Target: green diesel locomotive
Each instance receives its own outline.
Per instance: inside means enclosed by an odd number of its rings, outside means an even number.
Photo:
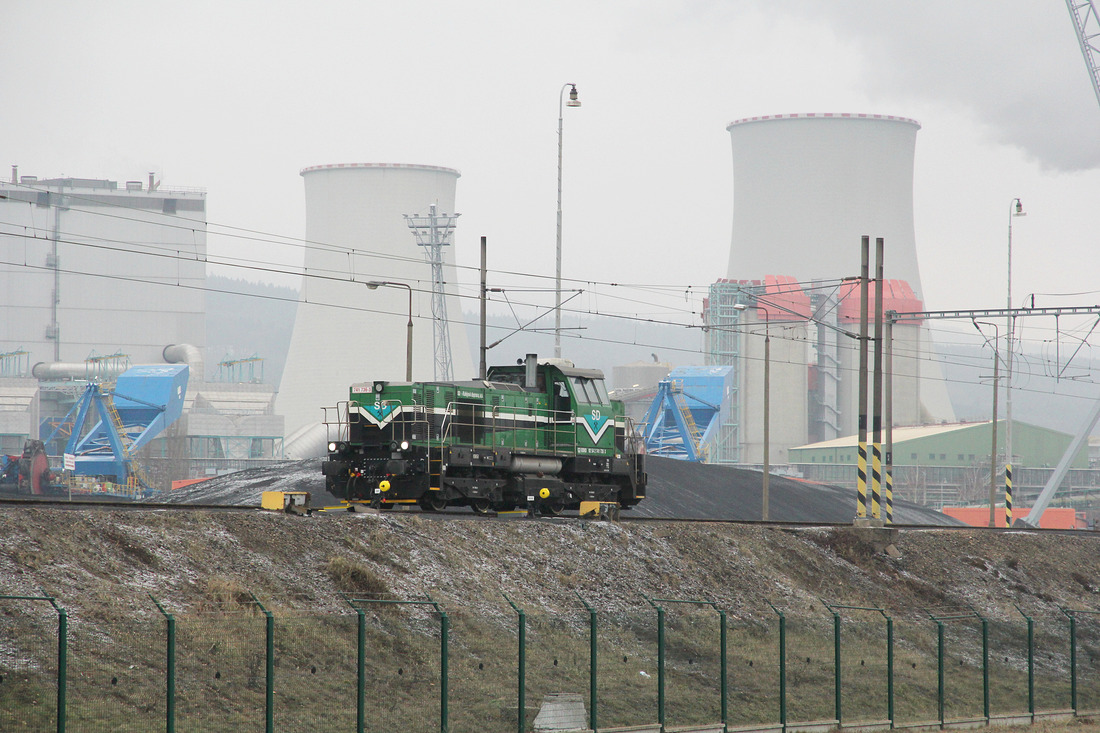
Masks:
[[[609,399],[601,370],[575,368],[571,362],[558,359],[539,360],[530,355],[518,365],[491,367],[485,380],[450,382],[368,382],[351,385],[349,400],[339,405],[338,438],[328,444],[328,458],[321,464],[328,491],[341,500],[367,502],[381,508],[410,503],[435,512],[451,506],[467,506],[479,513],[523,509],[548,515],[581,508],[582,502],[614,503],[627,510],[645,497],[646,479],[643,443],[624,414],[623,403]]]

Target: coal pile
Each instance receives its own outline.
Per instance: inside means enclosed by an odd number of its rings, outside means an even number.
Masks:
[[[644,517],[696,519],[757,520],[762,518],[762,472],[722,465],[704,464],[652,456],[647,458],[648,487],[647,498],[630,511],[631,515]],[[769,519],[775,521],[827,523],[851,523],[856,514],[856,491],[773,475],[769,479]],[[894,501],[893,522],[900,524],[941,525],[955,526],[962,523],[937,511],[908,502]]]
[[[762,517],[761,473],[729,466],[696,463],[649,456],[646,461],[649,479],[646,499],[629,511],[628,516],[693,519],[757,520]],[[259,506],[263,491],[308,491],[314,507],[335,506],[340,501],[327,492],[320,467],[322,459],[315,458],[242,471],[173,490],[165,499],[168,503]],[[769,482],[769,519],[777,521],[824,523],[851,523],[856,511],[856,496],[854,491],[772,475]],[[900,524],[955,525],[959,522],[939,512],[907,502],[894,502],[894,522]]]
[[[179,488],[164,495],[165,503],[172,503],[247,506],[260,506],[263,491],[310,492],[311,506],[318,507],[338,505],[340,501],[326,491],[324,478],[321,473],[321,457],[284,463],[236,472]]]

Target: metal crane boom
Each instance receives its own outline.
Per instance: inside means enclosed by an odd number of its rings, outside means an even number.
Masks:
[[[1074,27],[1094,92],[1099,104],[1100,97],[1100,45],[1100,18],[1093,0],[1066,0],[1066,4],[1074,23]]]

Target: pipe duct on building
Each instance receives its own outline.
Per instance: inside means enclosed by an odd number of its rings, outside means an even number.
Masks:
[[[90,362],[38,362],[31,369],[32,376],[41,381],[66,380],[70,379],[91,380],[95,378],[112,378],[129,368],[129,364],[119,364],[109,365],[102,363],[95,364]]]
[[[204,362],[201,350],[191,344],[171,344],[164,348],[162,354],[165,361],[169,363],[187,363],[190,369],[191,377],[194,381],[205,381]]]

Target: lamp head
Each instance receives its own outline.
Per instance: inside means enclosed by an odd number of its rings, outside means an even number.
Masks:
[[[379,288],[382,284],[382,283],[378,281],[371,281],[366,283],[367,289],[375,290]]]
[[[577,89],[575,84],[570,84],[569,100],[566,102],[566,106],[571,107],[580,107],[581,103],[578,98],[578,94]]]
[[[1024,212],[1022,208],[1022,203],[1018,197],[1015,201],[1015,209],[1014,216],[1025,216],[1027,212]]]
[[[734,310],[743,311],[747,310],[748,306],[743,303],[737,303],[732,306]]]

